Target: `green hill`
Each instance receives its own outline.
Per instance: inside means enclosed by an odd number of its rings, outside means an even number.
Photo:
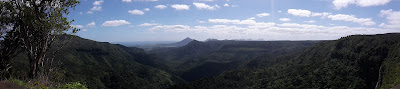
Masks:
[[[226,71],[243,67],[246,63],[254,59],[262,56],[266,56],[273,57],[301,50],[305,48],[313,45],[319,41],[211,41],[203,42],[197,41],[193,41],[188,44],[182,47],[172,48],[168,48],[153,50],[150,51],[150,53],[154,53],[160,56],[164,60],[163,62],[167,67],[161,68],[167,70],[170,72],[175,74],[188,81],[193,81],[198,79],[207,77],[216,76]]]
[[[339,89],[346,88],[369,89],[374,88],[377,86],[383,89],[388,89],[400,84],[399,68],[400,40],[400,34],[380,34],[378,35],[355,35],[342,38],[338,40],[321,42],[301,52],[295,53],[291,55],[272,58],[259,58],[248,63],[246,68],[228,72],[216,77],[198,80],[192,83],[173,87],[174,88],[182,88],[186,89],[193,88],[216,89],[239,89],[248,88],[255,89],[259,88],[276,89],[297,89],[320,88],[326,88]],[[270,64],[271,61],[277,61],[278,63],[271,66],[265,66]]]
[[[53,64],[58,66],[59,70],[55,73],[50,76],[55,79],[51,79],[52,81],[65,82],[74,82],[76,81],[81,82],[89,88],[92,89],[100,89],[105,88],[122,89],[133,88],[140,89],[147,88],[153,89],[166,88],[173,85],[185,82],[178,77],[170,74],[162,70],[138,63],[139,62],[145,63],[145,60],[149,60],[154,57],[145,53],[143,49],[135,48],[131,48],[125,47],[121,45],[112,44],[104,42],[98,42],[85,39],[75,36],[73,36],[69,43],[65,44],[64,48],[59,49],[61,43],[65,38],[61,37],[60,36],[61,40],[56,41],[49,53],[51,53],[58,49],[59,51],[54,57]],[[19,75],[16,77],[23,77],[28,68],[27,58],[20,56],[13,61],[14,66],[13,69],[15,75]],[[65,37],[70,39],[70,35]]]

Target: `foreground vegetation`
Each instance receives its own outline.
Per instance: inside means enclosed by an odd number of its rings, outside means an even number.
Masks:
[[[158,88],[165,88],[177,84],[185,82],[185,81],[176,76],[170,74],[164,71],[148,66],[141,64],[135,61],[146,60],[151,60],[145,58],[152,58],[151,55],[147,55],[143,50],[130,48],[125,47],[121,45],[117,45],[103,42],[97,42],[85,39],[75,36],[68,36],[60,37],[59,42],[54,43],[62,43],[61,40],[69,40],[68,45],[61,49],[55,48],[49,51],[52,52],[57,50],[59,51],[51,61],[53,65],[50,67],[57,68],[52,71],[48,71],[43,75],[48,77],[48,80],[61,83],[80,82],[85,85],[90,89],[109,88],[115,88],[119,89],[124,88],[149,88],[153,89]],[[27,74],[26,70],[30,69],[26,67],[28,61],[23,54],[15,58],[13,62],[14,66],[12,70],[14,75],[19,78],[23,78]],[[54,46],[62,44],[54,44]]]

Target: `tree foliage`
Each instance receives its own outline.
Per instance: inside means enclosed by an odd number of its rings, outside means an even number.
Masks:
[[[270,66],[259,66],[254,69],[241,69],[225,73],[219,76],[212,78],[202,79],[189,84],[172,87],[175,89],[179,88],[184,89],[202,88],[203,89],[242,89],[246,88],[255,89],[310,89],[321,88],[344,89],[357,89],[380,88],[387,89],[399,85],[399,53],[400,34],[379,34],[377,35],[356,35],[345,37],[338,40],[321,42],[303,51],[288,57],[280,57],[271,60],[287,60]],[[269,65],[271,58],[265,58],[266,62],[262,62],[262,59],[259,60],[255,60],[257,65]]]
[[[69,9],[73,8],[80,2],[76,0],[3,0],[0,2],[1,8],[1,18],[0,16],[1,24],[1,46],[2,52],[0,52],[2,57],[1,62],[2,64],[1,69],[3,70],[10,67],[9,64],[10,59],[20,52],[19,50],[26,52],[29,59],[30,65],[30,78],[35,78],[40,70],[39,69],[47,55],[49,48],[56,37],[62,34],[69,32],[76,33],[80,29],[73,28],[71,32],[72,25],[71,27],[70,23],[74,20],[69,21],[66,17],[69,13]]]

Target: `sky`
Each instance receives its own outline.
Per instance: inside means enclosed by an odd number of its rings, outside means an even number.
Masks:
[[[230,40],[237,39],[266,40],[334,40],[345,36],[359,34],[376,34],[400,32],[400,0],[80,0],[80,4],[75,7],[75,10],[71,10],[69,15],[67,16],[70,20],[75,19],[71,26],[81,29],[76,35],[97,41],[106,42],[126,42],[149,41],[178,41],[188,37],[202,41],[210,38],[222,40],[226,39]]]

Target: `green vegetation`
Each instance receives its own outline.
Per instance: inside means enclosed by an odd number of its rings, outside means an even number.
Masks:
[[[153,58],[139,50],[118,45],[111,44],[103,42],[97,42],[85,39],[75,36],[65,36],[60,38],[54,45],[60,45],[62,40],[66,40],[70,39],[67,46],[59,50],[52,61],[53,67],[58,68],[52,72],[46,75],[49,79],[51,81],[59,82],[63,84],[79,81],[84,85],[91,89],[114,88],[120,89],[121,88],[165,88],[177,84],[185,82],[180,78],[158,69],[138,63],[137,60],[151,60],[149,59],[139,59],[142,58]],[[27,62],[28,60],[22,55],[13,61],[14,66],[12,70],[14,75],[17,77],[24,77],[28,68],[26,68]],[[59,49],[55,48],[50,50],[51,53]]]
[[[398,61],[400,37],[400,34],[385,34],[383,35],[356,35],[342,38],[338,40],[321,42],[316,45],[296,54],[294,54],[290,57],[277,57],[275,60],[285,60],[271,66],[262,66],[264,62],[257,62],[259,66],[246,68],[224,73],[222,75],[211,78],[202,79],[189,84],[176,86],[171,88],[182,88],[186,89],[191,88],[236,89],[249,88],[287,89],[322,88],[331,88],[335,89],[340,88],[359,88],[363,89],[370,88],[374,88],[379,79],[379,69],[382,64],[384,68],[381,88],[386,89],[391,88],[399,84],[398,69],[399,62]],[[274,60],[270,58],[264,58],[264,60]],[[263,59],[258,59],[256,61],[260,61]]]
[[[386,59],[383,63],[384,67],[383,68],[383,73],[382,84],[381,89],[387,89],[392,88],[400,84],[400,51],[400,43],[398,43],[394,45],[389,48],[393,50],[389,53],[388,59]]]
[[[187,81],[193,81],[202,78],[208,77],[215,76],[227,71],[243,67],[246,63],[250,61],[259,57],[266,57],[270,58],[285,54],[294,52],[299,51],[314,44],[319,41],[209,41],[205,42],[193,41],[188,44],[182,47],[173,48],[169,48],[150,50],[149,53],[154,53],[160,56],[165,61],[154,61],[160,64],[164,63],[162,67],[158,67],[158,68],[166,70],[170,72],[179,76]]]
[[[80,29],[73,28],[70,24],[73,20],[69,20],[66,18],[69,13],[69,9],[73,9],[80,2],[76,0],[2,0],[0,3],[1,8],[0,27],[0,79],[4,79],[8,77],[9,70],[12,66],[10,65],[11,59],[20,53],[25,52],[26,56],[29,60],[29,71],[28,77],[31,79],[35,79],[40,77],[39,73],[41,70],[43,65],[41,65],[45,60],[49,49],[55,38],[59,36],[68,32],[76,33]]]
[[[62,85],[61,89],[89,89],[87,88],[83,85],[77,82],[73,82],[66,84]]]
[[[40,82],[36,82],[30,81],[28,82],[13,78],[12,78],[8,80],[4,80],[6,81],[10,81],[8,82],[14,83],[18,85],[20,85],[29,89],[89,89],[87,88],[86,87],[86,86],[78,82],[72,82],[61,85],[54,85],[56,84],[49,86],[47,86],[43,84],[38,83]]]

